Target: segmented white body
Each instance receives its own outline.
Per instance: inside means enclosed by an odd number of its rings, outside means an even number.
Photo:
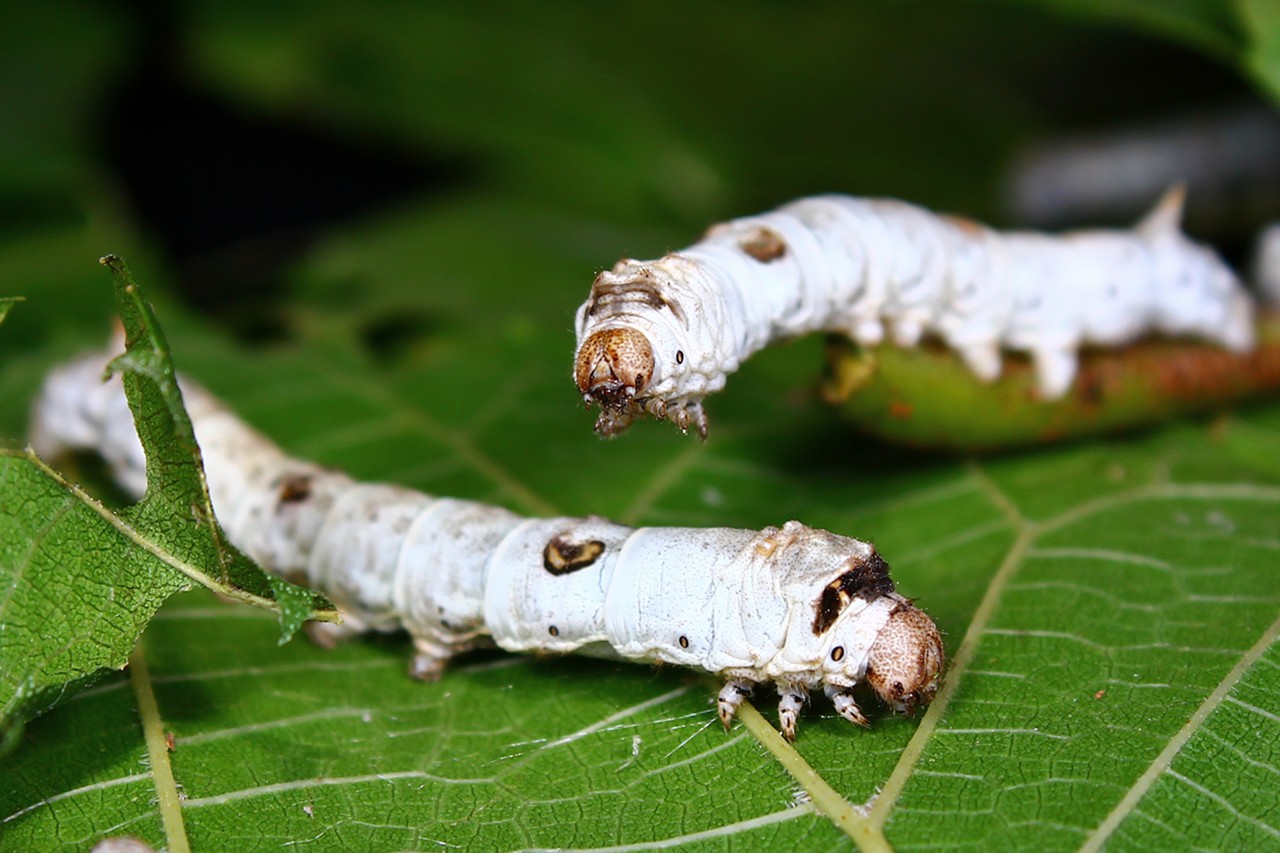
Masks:
[[[1133,230],[1087,230],[1053,236],[1031,232],[999,232],[973,222],[939,215],[901,201],[829,195],[802,199],[771,212],[716,225],[697,244],[654,261],[624,260],[595,279],[590,296],[578,311],[575,380],[586,401],[602,406],[596,429],[605,435],[620,432],[639,416],[670,417],[684,430],[692,423],[705,438],[704,396],[719,390],[744,359],[776,340],[816,331],[842,331],[863,345],[879,344],[887,334],[898,346],[913,347],[928,333],[954,349],[981,381],[992,381],[1002,372],[1001,348],[1030,354],[1043,398],[1062,397],[1075,377],[1078,351],[1083,344],[1118,345],[1150,332],[1200,337],[1238,351],[1253,347],[1253,303],[1233,272],[1209,249],[1188,239],[1180,230],[1182,192],[1174,190]]]
[[[718,708],[726,726],[752,685],[771,681],[782,695],[780,717],[784,734],[793,738],[796,718],[810,688],[822,687],[844,717],[865,724],[850,691],[865,680],[895,709],[907,713],[934,695],[943,653],[938,630],[925,614],[895,591],[886,566],[870,544],[791,522],[757,532],[737,529],[631,528],[596,517],[526,519],[499,507],[424,494],[395,485],[358,483],[345,474],[290,457],[197,385],[183,381],[183,393],[204,458],[212,502],[230,540],[271,572],[301,576],[329,594],[347,618],[345,631],[408,629],[418,650],[410,671],[422,678],[438,678],[449,657],[489,641],[509,651],[574,652],[704,669],[725,679]],[[128,490],[139,495],[145,490],[145,461],[119,379],[101,382],[106,356],[94,353],[50,373],[34,411],[31,440],[36,452],[49,457],[72,447],[99,450]]]

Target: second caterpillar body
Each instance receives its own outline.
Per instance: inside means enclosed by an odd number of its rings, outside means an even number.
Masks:
[[[490,642],[508,651],[586,654],[699,668],[720,677],[719,714],[726,727],[755,684],[772,683],[780,694],[779,716],[784,736],[794,739],[797,717],[811,689],[823,689],[843,718],[866,725],[852,691],[864,681],[893,709],[908,714],[935,694],[944,654],[939,632],[928,616],[896,591],[883,559],[870,544],[794,522],[758,531],[723,528],[632,528],[597,517],[523,518],[498,506],[428,495],[392,484],[356,482],[346,474],[290,457],[196,384],[183,381],[182,392],[203,455],[212,504],[231,541],[270,571],[301,576],[334,599],[347,621],[338,631],[407,629],[417,649],[411,672],[419,678],[437,679],[452,656]],[[119,377],[102,382],[107,356],[98,352],[59,368],[46,380],[32,420],[31,446],[46,458],[77,447],[99,451],[125,489],[139,496],[146,490],[145,460]]]
[[[1187,238],[1180,229],[1182,192],[1175,188],[1132,230],[1084,230],[1057,235],[996,231],[971,221],[935,214],[906,202],[832,195],[803,198],[774,211],[713,226],[699,243],[654,261],[624,260],[595,279],[588,300],[578,309],[574,379],[585,400],[602,408],[595,427],[603,436],[619,433],[638,417],[670,418],[684,431],[691,425],[705,438],[707,427],[702,398],[721,389],[743,360],[773,341],[815,331],[843,331],[860,344],[876,345],[887,336],[899,346],[914,346],[926,335],[934,335],[956,351],[978,379],[991,382],[1001,374],[1001,349],[1027,353],[1033,361],[1042,398],[1060,398],[1072,384],[1081,345],[1122,345],[1150,332],[1202,338],[1240,352],[1254,346],[1253,302],[1235,274],[1212,250]]]

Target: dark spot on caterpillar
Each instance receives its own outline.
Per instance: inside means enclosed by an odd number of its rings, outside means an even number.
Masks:
[[[739,242],[740,248],[749,256],[762,263],[768,263],[778,259],[784,257],[787,251],[787,246],[782,236],[772,229],[764,227],[758,227],[742,237]]]
[[[548,543],[543,551],[544,567],[552,575],[564,575],[590,566],[604,553],[605,545],[601,540],[591,540],[581,543],[576,543],[563,536],[555,536]]]
[[[295,474],[285,478],[281,484],[278,499],[280,504],[289,504],[301,502],[310,497],[312,485],[312,480],[309,474]]]
[[[823,590],[816,604],[816,615],[813,628],[814,635],[821,635],[832,626],[853,598],[857,597],[869,602],[895,589],[889,574],[889,568],[878,552],[873,550],[865,562],[852,557],[845,565],[849,567]]]
[[[551,625],[548,630],[551,636],[555,637],[559,636],[559,630],[557,626]]]
[[[678,640],[679,644],[682,649],[687,649],[689,646],[689,641],[686,635],[681,635]]]
[[[684,354],[682,350],[677,350],[675,358],[678,365],[683,363],[685,358]]]
[[[837,646],[832,649],[830,655],[831,659],[837,662],[841,660],[844,656],[845,651],[843,646]]]

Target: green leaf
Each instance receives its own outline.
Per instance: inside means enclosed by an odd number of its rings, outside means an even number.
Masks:
[[[5,592],[0,607],[0,728],[11,731],[25,719],[44,711],[104,670],[122,668],[134,643],[158,607],[172,592],[189,587],[189,581],[154,554],[144,538],[112,516],[108,510],[27,452],[0,450],[0,586]]]
[[[235,848],[269,839],[382,849],[595,847],[685,840],[688,846],[836,848],[887,841],[902,849],[955,837],[993,848],[1019,848],[1031,831],[1052,849],[1108,840],[1152,847],[1189,828],[1176,814],[1237,814],[1186,835],[1207,847],[1269,839],[1271,800],[1198,767],[1190,749],[1232,746],[1273,796],[1274,742],[1252,733],[1280,709],[1267,687],[1280,599],[1273,558],[1280,539],[1280,471],[1254,461],[1280,455],[1280,409],[1273,402],[1210,424],[1175,424],[1145,435],[986,460],[923,457],[850,436],[812,398],[797,395],[822,361],[818,342],[761,354],[712,403],[712,437],[704,446],[661,424],[640,424],[621,440],[597,442],[569,379],[568,309],[586,290],[591,266],[575,259],[572,219],[549,219],[545,210],[491,203],[411,212],[350,232],[300,270],[294,310],[322,333],[279,349],[250,351],[198,333],[176,344],[186,368],[294,452],[369,478],[504,504],[528,512],[602,513],[632,523],[760,525],[791,518],[876,540],[899,582],[943,627],[951,663],[943,694],[918,721],[877,713],[870,731],[855,730],[821,704],[803,720],[795,748],[775,742],[772,702],[762,698],[763,726],[746,719],[726,735],[714,719],[711,684],[678,671],[590,661],[487,654],[465,660],[435,685],[405,677],[409,648],[398,638],[364,640],[327,653],[298,643],[276,650],[271,621],[253,611],[187,595],[160,611],[145,639],[146,684],[115,677],[34,723],[7,765],[13,791],[0,795],[6,838],[21,848],[52,838],[87,844],[111,829],[167,845],[153,779],[140,762],[169,762],[185,799],[176,808],[194,848]],[[366,335],[391,310],[393,271],[405,268],[434,283],[400,297],[435,321],[392,355]],[[143,730],[173,733],[175,752],[148,750]],[[158,710],[139,724],[132,693],[151,690]],[[329,299],[356,270],[362,286],[339,303]],[[490,242],[504,247],[501,259],[477,250]]]
[[[1243,65],[1263,89],[1269,93],[1273,101],[1280,103],[1280,7],[1272,0],[1239,0],[1238,7],[1241,20],[1247,35],[1248,44],[1243,57]]]
[[[332,619],[332,605],[321,595],[297,589],[282,580],[270,577],[227,542],[215,519],[208,491],[201,454],[182,400],[168,346],[162,328],[123,260],[110,254],[101,260],[112,272],[118,308],[126,337],[127,352],[113,360],[108,370],[121,373],[126,394],[135,417],[146,454],[147,493],[141,501],[121,512],[122,519],[147,532],[153,544],[175,558],[173,565],[189,577],[231,599],[280,611],[282,642],[287,641],[302,622],[327,611]],[[175,520],[195,516],[195,524],[174,524]]]
[[[110,256],[102,261],[112,268],[129,350],[112,364],[122,373],[132,409],[140,414],[140,436],[147,451],[148,491],[143,500],[114,514],[28,451],[0,450],[0,618],[0,727],[10,743],[23,720],[42,712],[105,670],[123,667],[137,639],[159,606],[173,593],[198,582],[230,598],[280,610],[286,639],[304,618],[333,609],[323,597],[268,577],[227,543],[213,518],[197,446],[185,413],[162,332],[122,261]]]
[[[0,299],[0,322],[1,324],[11,308],[18,302],[23,301],[21,297],[4,297]]]

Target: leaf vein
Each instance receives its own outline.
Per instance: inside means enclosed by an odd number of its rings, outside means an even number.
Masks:
[[[1182,748],[1205,723],[1213,711],[1223,703],[1254,662],[1264,659],[1267,650],[1280,636],[1280,619],[1276,619],[1252,647],[1242,655],[1237,663],[1197,709],[1182,729],[1178,732],[1093,832],[1081,849],[1081,853],[1091,853],[1100,849],[1128,815],[1139,810],[1140,801],[1164,773],[1173,773],[1171,766]]]

